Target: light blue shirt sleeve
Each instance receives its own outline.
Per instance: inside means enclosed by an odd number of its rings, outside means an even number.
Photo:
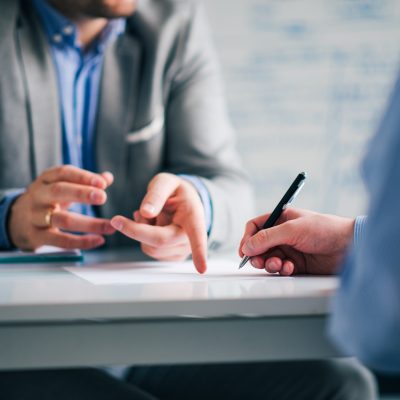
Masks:
[[[356,249],[359,245],[365,233],[365,230],[367,222],[367,216],[358,216],[355,221],[354,232],[354,246]]]
[[[400,209],[399,205],[400,189],[400,82],[396,86],[388,108],[378,133],[372,141],[364,163],[364,177],[370,196],[368,223],[364,227],[364,233],[347,258],[343,269],[341,286],[333,303],[333,316],[330,323],[330,334],[345,353],[349,355],[355,355],[368,365],[379,371],[394,373],[400,373],[400,260],[399,256],[400,244]]]
[[[19,195],[23,193],[24,189],[14,189],[16,190],[9,191],[6,196],[3,197],[0,201],[0,250],[9,250],[15,247],[11,244],[8,233],[7,224],[10,209],[13,203]]]
[[[193,184],[197,191],[201,199],[203,206],[205,214],[206,227],[208,234],[211,230],[212,226],[213,215],[212,202],[211,197],[206,187],[199,177],[192,175],[188,175],[180,174],[179,176],[184,179]]]

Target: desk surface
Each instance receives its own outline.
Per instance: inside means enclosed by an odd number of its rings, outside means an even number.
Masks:
[[[96,286],[61,268],[67,265],[79,265],[62,263],[49,265],[39,264],[0,266],[0,322],[23,321],[48,321],[93,319],[186,317],[191,316],[203,317],[250,316],[264,317],[268,316],[323,315],[327,313],[330,297],[337,284],[336,279],[331,277],[281,277],[256,271],[249,266],[248,274],[238,276],[238,280],[216,281],[137,284]],[[125,249],[118,252],[94,252],[86,255],[83,268],[91,268],[100,263],[130,268],[131,264],[128,260],[138,258],[137,254]]]
[[[308,359],[335,356],[336,352],[326,338],[325,329],[330,297],[337,284],[336,278],[326,277],[279,277],[248,270],[250,275],[237,280],[217,281],[96,286],[64,270],[62,265],[0,265],[0,369],[41,368],[127,364],[158,364],[167,363],[224,362]],[[133,259],[138,259],[138,255],[129,249],[116,252],[97,252],[86,254],[83,268],[93,268],[97,263],[125,265]]]

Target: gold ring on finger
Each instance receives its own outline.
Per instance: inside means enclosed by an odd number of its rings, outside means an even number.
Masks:
[[[51,227],[51,224],[52,216],[54,212],[54,208],[49,208],[46,213],[45,216],[45,224],[47,227]]]

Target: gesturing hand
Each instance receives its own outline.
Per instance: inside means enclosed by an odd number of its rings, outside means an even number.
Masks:
[[[107,197],[105,190],[113,181],[112,173],[97,174],[68,165],[50,168],[42,173],[12,205],[8,226],[10,238],[14,245],[21,249],[32,250],[44,245],[51,245],[64,248],[72,248],[87,249],[97,247],[105,243],[102,235],[115,233],[108,220],[90,217],[68,211],[70,204],[75,202],[96,205],[105,204]],[[89,233],[84,235],[69,233],[64,231]]]
[[[206,272],[207,244],[207,235],[205,223],[204,209],[196,189],[189,183],[175,175],[166,173],[162,173],[155,176],[149,184],[147,193],[143,200],[139,211],[134,212],[134,221],[118,215],[111,220],[111,225],[127,236],[140,242],[142,251],[155,259],[168,261],[185,259],[192,253],[193,261],[198,272],[202,273]]]
[[[268,272],[284,275],[301,274],[332,274],[336,272],[352,239],[354,227],[354,220],[331,215],[320,214],[309,211],[290,208],[284,211],[276,226],[269,229],[260,230],[269,214],[260,216],[249,221],[246,226],[244,235],[239,246],[239,254],[242,258],[245,255],[250,256],[252,265],[257,268],[264,269]]]

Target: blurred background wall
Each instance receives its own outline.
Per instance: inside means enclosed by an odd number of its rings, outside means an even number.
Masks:
[[[223,70],[230,114],[237,132],[240,151],[245,164],[253,179],[256,190],[258,211],[263,212],[273,207],[296,174],[304,170],[309,173],[309,179],[295,205],[326,212],[354,215],[365,211],[365,195],[360,179],[359,162],[369,138],[375,131],[400,65],[400,0],[204,0]]]

